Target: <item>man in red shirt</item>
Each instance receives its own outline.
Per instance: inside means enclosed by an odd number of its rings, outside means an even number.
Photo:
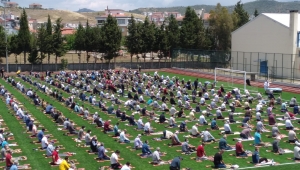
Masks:
[[[243,148],[243,146],[241,142],[243,141],[239,140],[238,141],[235,146],[236,148],[236,156],[241,157],[247,157],[248,156],[245,152]]]
[[[202,143],[202,144],[198,146],[197,151],[197,156],[196,161],[205,160],[207,160],[208,159],[206,153],[204,149],[205,143]]]
[[[62,161],[59,156],[58,153],[58,147],[55,147],[54,151],[52,153],[52,157],[53,165],[59,165]]]
[[[110,124],[111,120],[109,120],[105,122],[104,125],[104,132],[112,131],[112,127],[110,127]]]
[[[9,169],[10,169],[10,168],[13,164],[11,153],[11,150],[8,149],[6,152],[6,168]]]

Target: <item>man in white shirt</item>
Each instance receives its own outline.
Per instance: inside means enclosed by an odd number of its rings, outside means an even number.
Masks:
[[[120,133],[120,135],[119,139],[121,143],[130,143],[130,141],[126,136],[126,129],[124,130]]]
[[[190,134],[193,136],[197,137],[201,135],[200,134],[197,127],[198,124],[196,123],[197,124],[193,125],[191,131],[190,129]]]
[[[119,160],[118,156],[120,155],[120,151],[118,150],[117,150],[113,153],[112,154],[110,158],[111,166],[112,169],[119,169],[121,165],[119,162]]]
[[[265,91],[269,88],[270,84],[268,80],[264,83],[264,89]]]
[[[169,111],[168,107],[164,101],[161,106],[161,110],[164,111]]]
[[[46,135],[44,135],[41,141],[42,149],[46,149],[48,146],[48,136]]]
[[[153,152],[152,157],[152,163],[155,164],[159,164],[161,162],[160,155],[160,149],[158,146],[157,149]]]
[[[256,112],[256,117],[257,121],[260,121],[261,119],[261,113],[260,112]]]
[[[203,130],[203,140],[204,142],[208,142],[215,141],[215,139],[211,134],[209,131],[205,130],[204,132]]]
[[[139,120],[137,122],[138,129],[143,129],[144,128],[144,124],[141,117],[140,119],[139,117]]]
[[[130,162],[128,162],[124,165],[123,166],[121,169],[122,170],[131,170],[130,167]]]
[[[137,134],[139,135],[135,138],[134,143],[134,147],[136,150],[141,149],[143,144],[140,138],[141,138],[141,134]]]
[[[174,106],[173,104],[172,107],[170,109],[170,115],[175,115],[177,111]]]
[[[256,108],[256,112],[261,112],[262,111],[262,107],[263,107],[261,102],[257,104]]]
[[[233,134],[233,132],[232,132],[228,121],[226,121],[224,125],[224,128],[225,134]]]
[[[288,137],[289,143],[296,143],[294,142],[298,141],[296,134],[294,130],[290,130],[288,134]]]
[[[296,160],[300,160],[300,147],[299,146],[295,146],[294,149],[294,159]]]
[[[199,121],[200,125],[207,125],[208,124],[203,113],[202,113],[199,118]]]
[[[290,119],[286,119],[285,123],[287,131],[288,130],[293,130],[294,128],[292,124]]]
[[[149,120],[146,124],[145,122],[144,131],[146,134],[150,134],[151,132],[151,128]]]

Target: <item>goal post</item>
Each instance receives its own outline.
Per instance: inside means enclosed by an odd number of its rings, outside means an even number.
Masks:
[[[243,71],[242,70],[238,70],[223,68],[215,68],[214,73],[214,78],[216,86],[217,86],[218,82],[218,76],[225,77],[227,78],[227,80],[228,81],[224,80],[226,81],[223,80],[223,82],[231,83],[232,84],[227,86],[234,88],[233,87],[235,83],[234,84],[234,80],[235,78],[239,78],[239,79],[243,80],[244,91],[247,90],[251,93],[252,92],[258,92],[258,88],[257,87],[247,86],[246,79],[247,81],[248,76],[250,76],[256,73]],[[232,80],[228,80],[229,79],[231,79]],[[219,84],[218,86],[220,86]]]

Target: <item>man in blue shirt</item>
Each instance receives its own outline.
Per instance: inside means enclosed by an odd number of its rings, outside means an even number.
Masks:
[[[105,150],[106,150],[104,147],[104,143],[101,143],[98,149],[98,159],[103,160],[110,160],[110,158],[105,154]]]
[[[175,157],[172,161],[170,165],[170,170],[180,170],[180,161],[184,160],[183,159],[182,157]]]
[[[211,129],[218,130],[217,121],[216,123],[216,118],[214,118],[211,123]]]
[[[264,146],[264,144],[261,139],[261,135],[260,132],[261,134],[260,130],[258,130],[255,132],[254,139],[255,137],[254,142],[254,144],[257,146]]]
[[[52,104],[48,104],[46,107],[46,114],[51,114],[51,112],[53,108]]]
[[[184,132],[188,131],[188,130],[186,126],[186,120],[185,120],[181,122],[180,127],[180,132]]]
[[[152,152],[151,152],[148,144],[148,140],[146,140],[144,144],[142,146],[142,154],[139,156],[148,156],[152,154]]]
[[[39,143],[40,141],[41,143],[42,137],[43,139],[45,129],[43,127],[43,129],[39,131],[37,135]]]
[[[256,146],[255,150],[252,155],[252,161],[255,165],[256,164],[263,162],[263,161],[268,162],[268,159],[264,158],[260,158],[259,152],[259,148],[257,147]]]
[[[228,145],[226,140],[227,136],[225,135],[224,134],[223,138],[220,139],[219,144],[219,149],[222,150],[231,150],[232,148],[232,147]]]

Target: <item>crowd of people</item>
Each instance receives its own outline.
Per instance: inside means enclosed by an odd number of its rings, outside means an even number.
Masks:
[[[266,97],[258,92],[254,94],[246,90],[242,93],[240,88],[226,89],[222,86],[216,88],[215,83],[206,82],[202,83],[196,79],[192,81],[161,75],[157,71],[152,75],[134,70],[102,70],[98,71],[78,71],[68,72],[62,71],[53,75],[49,72],[45,73],[31,73],[31,75],[19,75],[23,80],[30,83],[46,94],[52,96],[88,121],[92,121],[106,133],[112,133],[114,137],[118,137],[119,143],[132,143],[134,149],[141,150],[140,157],[152,157],[152,164],[159,165],[168,163],[171,170],[181,169],[180,163],[184,158],[176,157],[170,161],[163,161],[160,157],[164,154],[159,146],[152,152],[148,140],[141,140],[142,136],[156,133],[155,128],[157,124],[166,124],[161,137],[154,140],[170,140],[170,146],[181,146],[181,151],[187,155],[195,152],[197,161],[212,160],[215,168],[226,168],[222,155],[227,150],[232,150],[238,158],[252,156],[252,163],[257,164],[273,162],[269,159],[260,157],[259,147],[268,145],[260,134],[269,131],[262,118],[267,117],[267,125],[272,126],[271,131],[274,141],[270,144],[274,153],[282,154],[286,151],[279,146],[280,140],[286,135],[277,128],[284,122],[285,129],[288,130],[287,136],[290,143],[295,143],[294,152],[294,160],[300,160],[300,145],[292,122],[296,119],[299,109],[296,97],[291,98],[290,102],[284,102],[279,95],[276,99],[272,91]],[[90,147],[91,151],[97,153],[99,160],[110,160],[111,168],[125,170],[130,169],[130,162],[122,165],[119,158],[120,154],[118,149],[109,156],[103,142],[98,141],[96,136],[91,136],[91,130],[82,126],[80,130],[76,130],[74,122],[65,117],[63,113],[52,106],[51,102],[42,100],[33,89],[26,89],[22,82],[18,81],[11,77],[7,77],[7,81],[31,98],[35,104],[44,108],[45,114],[49,114],[57,124],[62,126],[71,134],[77,135],[79,140],[84,140],[84,143]],[[32,119],[22,111],[22,107],[18,107],[12,106],[18,117],[28,124],[32,136],[36,136],[49,156],[53,156],[53,162],[64,166],[61,160],[58,161],[55,151],[57,148],[52,146],[47,140],[48,135],[44,135],[44,128],[38,133]],[[111,119],[105,120],[101,119],[103,114],[115,115],[122,122],[128,122],[128,127],[143,131],[134,140],[130,140],[130,135],[126,129],[119,129],[119,123],[111,124]],[[218,141],[218,152],[209,157],[205,150],[205,146]],[[77,104],[78,99],[99,108],[99,112],[91,113],[87,107]],[[244,150],[243,141],[253,140],[255,148],[251,151]],[[227,141],[227,135],[237,135],[235,146],[229,145]],[[240,122],[236,120],[236,109],[242,109],[245,115]],[[198,146],[192,146],[189,142],[189,137],[202,139]],[[242,130],[237,134],[231,129],[232,124],[241,124]],[[275,107],[279,107],[282,114],[280,121],[273,112]],[[5,87],[1,86],[1,94],[6,96],[6,102],[11,100],[10,96],[6,94]],[[222,138],[218,139],[212,135],[210,131],[220,131]],[[178,133],[188,133],[187,137],[182,141],[178,138]],[[69,93],[69,98],[64,98],[62,93]],[[217,122],[224,122],[223,127],[218,127]],[[53,152],[47,152],[50,145]],[[129,109],[133,114],[125,114]],[[147,117],[147,122],[143,122],[143,117]],[[207,128],[199,130],[200,125]],[[187,125],[192,125],[190,130]],[[228,112],[228,118],[224,113]],[[175,119],[183,120],[180,122]],[[138,115],[138,119],[134,118]]]

